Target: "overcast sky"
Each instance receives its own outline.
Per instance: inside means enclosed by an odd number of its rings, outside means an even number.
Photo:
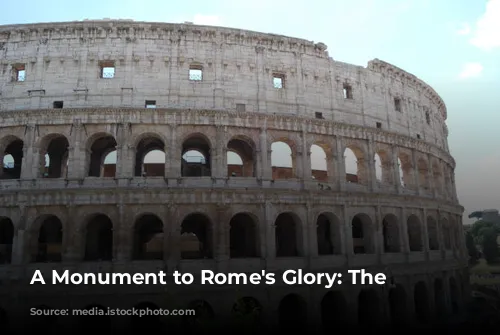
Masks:
[[[414,74],[435,88],[447,105],[450,149],[457,162],[456,176],[459,199],[466,209],[465,218],[471,211],[489,208],[500,208],[500,87],[500,0],[327,0],[263,0],[241,1],[236,0],[204,1],[127,0],[45,1],[26,0],[22,2],[3,0],[0,13],[0,24],[26,23],[111,18],[133,19],[139,21],[151,21],[176,22],[191,21],[196,24],[218,25],[292,36],[325,43],[331,56],[337,60],[365,66],[370,59],[377,58],[389,62]]]

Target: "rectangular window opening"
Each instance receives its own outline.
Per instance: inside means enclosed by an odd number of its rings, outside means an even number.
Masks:
[[[395,110],[398,112],[401,112],[401,99],[399,98],[395,98],[394,101]]]
[[[111,79],[115,77],[115,65],[113,61],[107,61],[103,62],[100,62],[100,77],[103,79]]]
[[[236,106],[236,111],[239,112],[245,112],[246,108],[246,105],[244,104],[237,103]]]
[[[417,139],[421,139],[421,138],[420,134],[417,134]]]
[[[63,101],[54,101],[53,104],[53,108],[56,109],[62,109],[63,107]]]
[[[24,82],[26,78],[26,72],[25,65],[23,64],[18,64],[13,67],[14,76],[13,80],[17,82]]]
[[[343,93],[344,99],[353,99],[353,95],[352,88],[349,84],[345,83],[343,86]]]
[[[381,129],[382,127],[382,123],[380,122],[376,122],[376,128]]]
[[[285,88],[285,75],[283,74],[277,73],[273,73],[273,87],[277,89],[281,89]]]
[[[315,117],[318,119],[324,119],[323,116],[324,115],[320,112],[315,112]]]
[[[430,115],[429,111],[426,111],[425,114],[426,122],[429,126],[431,122]]]
[[[189,80],[192,81],[202,81],[203,79],[203,70],[201,66],[199,65],[191,65],[189,69]]]
[[[145,108],[156,108],[156,101],[154,100],[146,100],[145,103]]]

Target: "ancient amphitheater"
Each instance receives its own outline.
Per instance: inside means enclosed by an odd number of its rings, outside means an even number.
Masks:
[[[466,255],[462,235],[462,209],[457,200],[454,178],[455,162],[447,148],[446,105],[430,86],[401,69],[375,58],[363,67],[332,60],[325,44],[287,37],[234,29],[193,25],[102,20],[92,21],[0,26],[0,159],[5,163],[0,178],[0,304],[3,327],[19,328],[30,307],[62,308],[155,306],[172,309],[192,306],[197,312],[197,320],[225,320],[250,309],[271,325],[336,327],[341,323],[364,324],[392,322],[427,323],[439,316],[460,313],[468,291]],[[319,272],[363,268],[388,274],[387,285],[343,285],[330,290],[315,285],[235,286],[52,286],[28,285],[36,268],[49,275],[51,270],[136,272],[179,271],[196,273],[203,269],[225,272],[274,272],[298,268]],[[134,318],[110,317],[106,327],[125,330],[135,323]],[[68,326],[73,317],[43,318],[54,327]],[[160,319],[164,328],[179,318],[165,317]],[[354,155],[355,171],[347,163],[348,155]],[[146,160],[152,151],[157,159]]]

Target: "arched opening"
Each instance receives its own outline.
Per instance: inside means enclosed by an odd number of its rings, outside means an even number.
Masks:
[[[420,281],[415,285],[414,290],[414,303],[415,309],[416,319],[418,323],[423,324],[428,323],[430,314],[429,311],[429,297],[426,285],[424,282]]]
[[[33,306],[37,311],[41,311],[42,315],[32,316],[29,323],[26,328],[24,332],[26,334],[39,333],[43,329],[44,334],[57,334],[59,330],[58,317],[52,313],[54,309],[48,306],[44,305],[37,306]]]
[[[275,225],[276,256],[277,257],[294,257],[302,255],[302,236],[300,219],[291,213],[282,213],[276,218]]]
[[[256,166],[255,153],[255,146],[253,142],[249,139],[236,137],[232,139],[228,142],[227,149],[227,162],[228,176],[233,177],[255,177]]]
[[[439,250],[439,249],[438,226],[436,220],[432,217],[428,216],[430,217],[427,217],[427,227],[429,243],[429,249],[432,250]]]
[[[429,190],[429,186],[428,173],[429,171],[427,162],[424,159],[420,158],[417,162],[418,174],[419,178],[419,182],[421,186],[425,191]]]
[[[294,153],[291,147],[291,145],[282,141],[278,141],[271,144],[271,155],[272,177],[274,179],[290,179],[296,177],[295,172]]]
[[[328,213],[323,213],[318,216],[316,224],[317,226],[317,236],[318,254],[322,255],[341,254],[341,249],[340,222],[336,216],[332,214]]]
[[[312,144],[310,149],[311,155],[310,154],[311,164],[312,179],[323,182],[329,181],[328,180],[327,155],[323,147],[316,144]]]
[[[163,245],[164,241],[163,222],[156,215],[146,214],[137,219],[134,226],[134,236],[133,259],[136,260],[159,260],[163,259]]]
[[[108,153],[104,155],[104,160],[102,170],[102,176],[105,177],[114,177],[116,173],[117,155],[117,150],[113,150]]]
[[[383,219],[382,225],[383,233],[384,253],[397,253],[401,251],[400,244],[400,239],[398,219],[395,215],[391,214],[387,214]]]
[[[23,155],[24,142],[20,139],[16,137],[9,137],[2,140],[4,145],[4,150],[1,154],[3,168],[0,175],[0,179],[20,179],[21,175]]]
[[[441,227],[443,238],[443,242],[445,250],[451,250],[452,246],[451,241],[451,231],[449,222],[446,218],[442,218],[441,221]]]
[[[106,315],[107,311],[107,308],[101,305],[97,304],[91,304],[83,309],[87,311],[88,315],[81,315],[78,329],[80,334],[90,334],[94,333],[105,334],[112,334],[112,321],[110,316]]]
[[[192,302],[188,305],[187,310],[194,310],[194,313],[187,313],[183,317],[183,324],[184,322],[183,332],[193,331],[193,332],[197,333],[207,329],[214,321],[214,313],[213,309],[209,303],[203,300],[197,300]]]
[[[110,135],[102,134],[97,137],[96,135],[94,142],[90,141],[91,144],[90,149],[91,152],[90,157],[90,163],[88,173],[88,177],[102,177],[107,176],[114,177],[116,170],[116,164],[105,164],[105,161],[110,153],[116,150],[117,143],[114,137]]]
[[[137,304],[134,308],[144,315],[140,316],[132,316],[131,321],[131,328],[133,334],[153,334],[156,332],[161,332],[163,327],[159,312],[160,312],[160,308],[156,304],[149,302],[144,302]]]
[[[342,326],[348,325],[349,321],[348,310],[348,306],[344,296],[341,291],[331,291],[325,294],[321,302],[321,319],[324,333],[327,334],[333,333]]]
[[[374,158],[375,172],[376,180],[381,183],[383,180],[383,165],[382,160],[379,154],[377,153],[375,153]]]
[[[110,218],[103,214],[96,214],[90,218],[87,225],[85,250],[84,261],[110,261],[113,257],[113,224]]]
[[[381,323],[381,306],[378,294],[374,289],[362,289],[358,296],[358,324],[363,328],[369,329],[373,327],[378,327]]]
[[[61,135],[49,135],[46,139],[41,142],[42,150],[40,154],[43,168],[43,177],[48,178],[58,178],[65,177],[67,171],[69,142],[65,136]]]
[[[450,291],[451,309],[453,314],[458,314],[460,310],[460,303],[459,305],[460,298],[459,289],[456,281],[454,277],[450,277],[449,281]]]
[[[415,215],[409,215],[407,222],[407,228],[408,232],[409,244],[410,251],[414,252],[423,251],[422,240],[422,229],[420,219]]]
[[[295,294],[289,294],[283,298],[280,302],[278,310],[278,318],[280,333],[289,334],[293,333],[298,334],[306,331],[307,319],[307,309],[306,302],[299,296]]]
[[[39,219],[42,220],[38,236],[38,241],[36,253],[34,260],[36,262],[61,262],[61,254],[63,235],[63,229],[62,224],[58,217],[52,215]]]
[[[262,311],[262,307],[258,300],[252,297],[242,297],[235,302],[232,309],[232,315],[235,322],[235,329],[241,330],[246,329],[250,334],[250,330],[255,330],[257,326],[261,323]]]
[[[212,175],[211,166],[211,154],[210,156],[211,146],[209,140],[203,134],[191,134],[184,142],[182,146],[182,154],[181,173],[183,177],[203,177]]]
[[[136,148],[135,167],[134,175],[137,177],[143,176],[144,177],[163,177],[165,174],[165,145],[163,141],[157,137],[153,136],[149,136],[139,141]]]
[[[212,246],[212,225],[208,217],[199,213],[191,214],[184,219],[181,226],[181,258],[186,259],[198,259],[211,258],[213,257]]]
[[[374,241],[373,242],[374,228],[372,222],[369,216],[365,214],[358,214],[353,217],[352,222],[352,228],[353,250],[355,254],[371,254],[375,252]]]
[[[398,329],[402,329],[403,326],[406,326],[408,319],[407,300],[406,293],[404,289],[401,285],[396,285],[396,287],[390,289],[389,294],[389,304],[391,320],[392,325]]]
[[[0,264],[7,264],[11,263],[12,255],[12,251],[14,235],[14,225],[11,219],[4,217],[0,217]]]
[[[400,178],[401,186],[405,187],[406,188],[410,188],[414,185],[413,174],[413,166],[412,161],[410,156],[404,153],[400,153],[398,158],[398,162],[400,174]]]
[[[347,147],[344,152],[344,158],[346,177],[346,181],[351,183],[355,183],[364,184],[366,180],[366,171],[364,155],[363,151],[357,148],[351,147]]]
[[[441,279],[437,278],[434,282],[434,296],[436,312],[436,316],[438,321],[444,321],[444,316],[446,316],[447,312],[445,294],[443,282]]]
[[[247,258],[256,257],[259,255],[258,230],[255,220],[249,214],[243,213],[238,213],[231,218],[230,225],[230,258]]]

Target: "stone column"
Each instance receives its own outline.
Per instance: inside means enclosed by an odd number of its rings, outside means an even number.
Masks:
[[[401,216],[400,220],[401,224],[401,230],[402,246],[401,250],[406,254],[408,255],[410,253],[409,240],[407,222],[407,209],[403,207],[402,209],[401,207]]]
[[[426,260],[429,260],[430,256],[429,236],[427,221],[427,212],[426,208],[424,208],[422,213],[423,213],[422,231],[423,241],[423,249],[425,253]]]
[[[316,219],[315,214],[312,209],[312,204],[308,202],[306,204],[306,219],[305,226],[307,227],[308,239],[309,248],[308,249],[308,255],[310,259],[314,259],[314,258],[318,257],[318,239],[317,232],[318,224]]]
[[[397,146],[393,145],[392,146],[393,171],[393,178],[397,193],[400,194],[402,190],[401,179],[401,177],[399,169],[398,158],[399,160],[398,150]]]
[[[14,231],[14,236],[13,240],[11,260],[11,264],[16,265],[25,263],[29,256],[29,234],[26,230],[27,214],[27,208],[23,203],[19,207],[19,220],[17,225],[18,229]]]
[[[164,220],[164,229],[166,228],[169,230],[165,230],[164,239],[164,256],[167,261],[168,273],[173,273],[177,268],[179,262],[181,258],[181,223],[177,221],[179,218],[177,205],[172,201],[167,204],[166,212]],[[165,222],[170,222],[166,227]]]
[[[343,150],[343,143],[342,139],[337,136],[336,136],[335,140],[336,140],[336,172],[336,177],[338,181],[338,189],[341,191],[345,191],[346,187],[346,175],[345,162],[345,158]]]
[[[212,177],[223,178],[227,177],[227,164],[225,164],[227,157],[225,157],[227,150],[227,145],[225,137],[225,134],[227,130],[227,127],[220,125],[216,125],[216,134],[215,147],[211,151],[213,155],[212,160]]]
[[[344,226],[344,234],[345,248],[344,252],[347,258],[347,264],[351,266],[353,256],[354,256],[353,242],[352,231],[352,220],[350,216],[346,207],[346,206],[342,205],[342,211],[344,223],[343,228]]]
[[[375,230],[375,251],[377,255],[378,259],[378,261],[381,265],[384,252],[384,241],[382,217],[381,208],[380,206],[376,206],[375,209],[375,217],[376,221],[374,222]]]
[[[273,262],[276,258],[276,240],[275,242],[276,237],[275,230],[276,228],[274,220],[274,211],[271,204],[267,201],[264,205],[264,216],[265,220],[264,224],[266,228],[266,258],[269,263],[273,264]]]
[[[78,229],[79,222],[77,221],[78,215],[76,205],[70,204],[66,206],[67,217],[66,215],[66,221],[63,226],[62,256],[62,262],[77,262],[79,258],[79,253],[77,249],[78,244],[74,243],[74,239],[73,232]]]
[[[418,164],[415,148],[411,150],[412,156],[412,167],[414,175],[415,190],[416,190],[418,195],[421,195],[422,193],[422,189],[420,184],[420,180]]]
[[[170,141],[169,145],[166,150],[165,176],[170,179],[176,179],[181,177],[182,151],[182,143],[179,143],[178,137],[180,136],[175,125],[170,125]]]
[[[299,146],[299,144],[296,146],[301,148],[302,156],[301,164],[302,166],[302,174],[298,175],[301,178],[305,181],[311,181],[312,179],[311,153],[310,148],[307,147],[307,133],[303,128],[302,133],[300,138],[301,142]]]
[[[215,226],[215,255],[215,259],[217,264],[217,268],[219,272],[227,272],[228,266],[228,262],[230,254],[230,238],[229,233],[230,225],[228,213],[230,206],[221,203],[217,205],[216,209],[217,213],[217,222]]]
[[[273,179],[272,178],[272,171],[270,155],[271,157],[271,151],[268,146],[267,139],[267,130],[266,128],[262,128],[260,134],[260,149],[261,173],[262,179],[269,180]]]
[[[134,240],[134,227],[133,216],[127,210],[125,205],[121,203],[117,205],[119,221],[118,224],[114,224],[115,228],[113,231],[114,256],[113,258],[120,262],[127,262],[131,260],[133,256],[132,254],[135,241]]]
[[[34,161],[37,151],[34,146],[35,132],[38,126],[32,125],[26,125],[25,136],[23,142],[23,152],[21,172],[21,179],[36,179],[37,174],[32,171],[36,171],[37,166]],[[17,163],[15,160],[15,164]]]
[[[87,160],[89,156],[87,150],[86,146],[86,142],[84,139],[84,127],[82,123],[78,119],[74,121],[71,127],[71,134],[70,145],[68,155],[68,166],[67,179],[82,179],[86,177],[86,172],[88,168],[89,163]]]
[[[326,159],[327,177],[327,181],[329,184],[333,184],[338,177],[336,175],[336,169],[337,171],[335,164],[338,158],[338,156],[334,153],[327,151],[325,159]]]

